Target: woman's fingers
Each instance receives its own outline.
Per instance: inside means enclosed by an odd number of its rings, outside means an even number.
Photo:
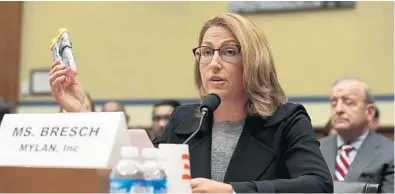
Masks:
[[[51,85],[53,92],[57,93],[61,90],[62,84],[65,81],[66,77],[67,76],[63,75],[61,76],[56,78],[51,84]]]
[[[50,71],[50,75],[60,70],[66,69],[66,66],[64,65],[56,65],[58,66],[54,66]]]
[[[61,65],[62,63],[60,59],[56,59],[58,60],[54,60],[52,64],[51,69],[58,65]]]
[[[52,85],[53,82],[58,78],[62,76],[66,75],[67,71],[67,69],[62,69],[60,70],[59,70],[50,74],[50,84]]]

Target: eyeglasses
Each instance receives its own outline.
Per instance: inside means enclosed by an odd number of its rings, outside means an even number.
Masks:
[[[241,47],[239,45],[235,45],[229,44],[231,45],[224,45],[222,46],[218,49],[214,49],[210,47],[206,46],[201,46],[197,47],[192,50],[195,57],[197,61],[201,64],[206,64],[210,63],[214,55],[215,51],[218,51],[219,55],[223,61],[234,64],[240,63],[242,61],[242,57],[240,53],[240,51]]]

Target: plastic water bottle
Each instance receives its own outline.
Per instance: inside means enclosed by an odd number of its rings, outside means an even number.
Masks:
[[[141,165],[139,164],[137,159],[138,155],[138,148],[130,146],[121,147],[121,159],[118,163],[113,169],[111,173],[110,182],[110,193],[145,193],[145,186],[144,175],[141,169]]]
[[[156,148],[146,148],[144,149],[143,150],[143,157],[144,159],[143,168],[145,183],[145,189],[146,187],[145,193],[157,194],[162,193],[167,193],[167,177],[164,170],[161,167],[158,163],[159,155],[159,150]]]

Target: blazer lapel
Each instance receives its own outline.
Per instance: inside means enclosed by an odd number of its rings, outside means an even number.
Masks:
[[[199,138],[195,138],[189,143],[190,149],[190,154],[191,172],[191,176],[194,178],[200,177],[210,179],[211,177],[211,162],[210,158],[211,154],[211,136],[209,135],[206,135],[202,136],[197,137]]]
[[[373,132],[369,132],[368,136],[366,138],[359,149],[349,169],[348,168],[348,173],[346,177],[345,176],[345,180],[350,181],[357,181],[357,180],[360,176],[365,168],[375,159],[378,152],[376,151],[380,146],[379,142],[375,140],[375,135],[377,135]]]
[[[332,136],[330,140],[329,138],[329,144],[326,146],[322,148],[322,153],[325,160],[326,161],[332,177],[332,180],[335,176],[335,170],[337,151],[337,142],[336,137],[338,136]]]
[[[234,152],[230,161],[224,178],[224,182],[238,182],[256,180],[272,163],[275,157],[276,152],[255,138],[251,132],[255,128],[259,128],[256,130],[265,130],[262,127],[264,123],[262,123],[262,119],[258,118],[252,118],[247,120],[244,128],[237,144]]]

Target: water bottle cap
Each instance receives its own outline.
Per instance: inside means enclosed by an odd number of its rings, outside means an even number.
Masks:
[[[158,158],[159,154],[159,149],[155,148],[144,148],[143,151],[143,157],[149,159],[154,159]]]
[[[121,156],[124,157],[137,157],[138,155],[138,149],[137,147],[129,146],[124,146],[122,147],[121,148]]]

